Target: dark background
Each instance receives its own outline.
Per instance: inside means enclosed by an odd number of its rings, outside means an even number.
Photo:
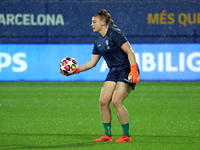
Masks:
[[[8,14],[33,14],[35,18],[34,17],[35,22],[39,13],[44,15],[49,14],[51,15],[62,14],[64,21],[64,26],[60,25],[57,26],[47,25],[4,25],[2,23],[1,17],[0,22],[0,43],[61,43],[94,43],[97,34],[93,33],[90,25],[92,17],[94,14],[102,9],[106,9],[111,15],[115,23],[125,34],[130,42],[131,43],[200,43],[200,1],[192,1],[160,0],[119,0],[109,0],[105,1],[99,0],[46,0],[7,0],[0,0],[0,14],[4,16]],[[159,22],[156,24],[148,24],[148,14],[157,15],[159,16]],[[175,23],[168,25],[169,17],[170,12],[174,14],[173,18]],[[180,23],[179,15],[182,15],[181,20],[187,24],[185,26]],[[161,22],[161,15],[165,19]]]

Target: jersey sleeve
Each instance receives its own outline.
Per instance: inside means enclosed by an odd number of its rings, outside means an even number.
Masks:
[[[92,54],[97,55],[99,55],[100,54],[97,48],[96,43],[95,41],[93,49]]]
[[[125,43],[128,41],[124,34],[125,33],[123,33],[118,29],[117,31],[113,32],[112,36],[112,40],[120,47]]]

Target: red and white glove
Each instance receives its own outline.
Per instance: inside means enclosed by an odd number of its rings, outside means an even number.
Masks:
[[[128,76],[128,80],[132,83],[138,83],[140,79],[139,76],[137,65],[131,65],[131,70]]]

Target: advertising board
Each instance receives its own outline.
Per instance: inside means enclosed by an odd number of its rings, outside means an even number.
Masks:
[[[104,60],[101,58],[96,67],[89,70],[76,75],[73,75],[68,77],[64,76],[59,73],[59,64],[62,59],[69,56],[75,58],[80,66],[90,60],[93,47],[93,44],[0,44],[0,81],[104,81],[109,70]],[[154,81],[173,80],[171,81],[182,80],[191,81],[200,80],[200,44],[131,44],[136,56],[137,62],[139,64],[141,72],[140,76],[141,80],[146,81]]]

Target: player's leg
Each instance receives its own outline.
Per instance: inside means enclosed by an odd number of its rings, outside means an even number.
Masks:
[[[116,87],[113,94],[112,101],[114,107],[117,113],[119,120],[121,124],[125,124],[129,122],[129,117],[128,112],[124,106],[123,107],[123,102],[127,96],[128,96],[132,89],[132,87],[127,84],[123,82],[117,82]]]
[[[119,121],[120,121],[122,127],[123,133],[123,137],[116,141],[117,142],[130,142],[131,140],[129,130],[129,116],[128,112],[124,106],[123,107],[123,102],[125,99],[129,94],[132,89],[132,87],[127,84],[123,82],[117,82],[116,87],[113,94],[112,101],[114,107],[117,113]]]
[[[115,82],[109,81],[105,81],[101,90],[101,92],[99,100],[100,107],[100,111],[102,122],[107,123],[111,122],[112,117],[111,114],[110,103],[112,99],[112,97],[116,84]]]
[[[96,142],[108,141],[112,141],[111,128],[111,122],[112,118],[110,106],[110,101],[111,103],[113,93],[116,85],[116,83],[112,81],[105,81],[101,90],[100,98],[99,99],[100,109],[100,113],[104,128],[105,134],[104,136],[94,140]]]

